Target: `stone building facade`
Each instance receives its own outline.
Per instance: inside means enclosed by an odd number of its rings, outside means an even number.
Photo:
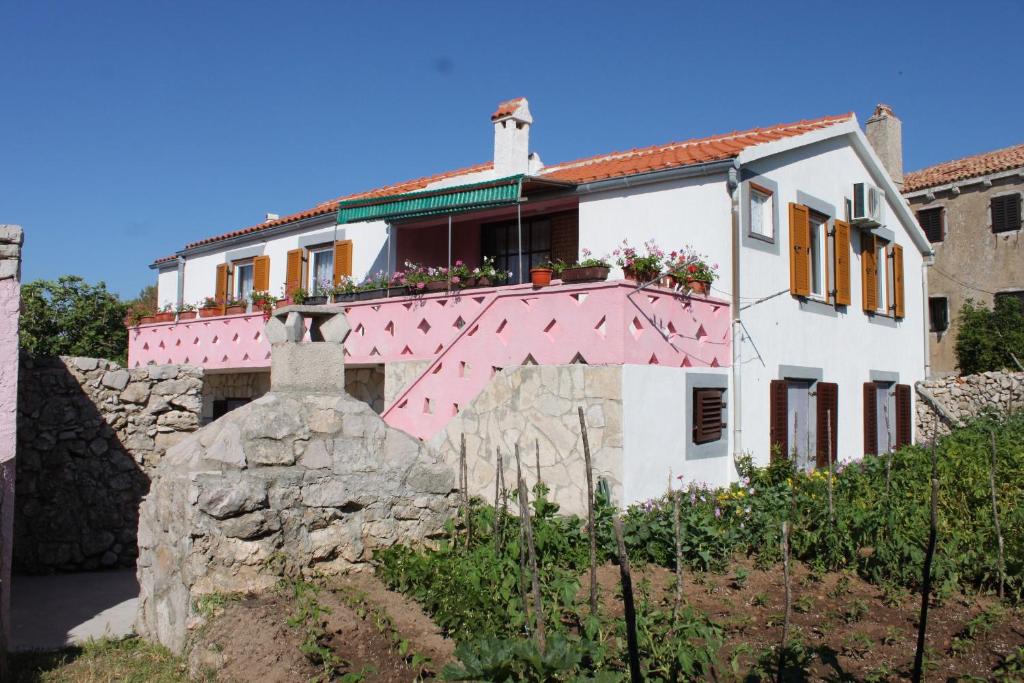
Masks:
[[[917,434],[919,442],[927,443],[950,432],[952,428],[960,425],[975,417],[986,413],[1005,414],[1020,409],[1024,404],[1024,372],[988,372],[967,376],[949,376],[918,383],[916,388],[919,399],[916,403]]]
[[[930,359],[932,376],[948,375],[957,371],[955,350],[958,312],[968,299],[990,308],[1000,296],[1017,297],[1024,306],[1024,244],[1022,240],[1021,207],[1024,194],[1024,144],[1014,147],[945,163],[906,175],[904,193],[930,240],[935,253],[932,265],[928,270]]]

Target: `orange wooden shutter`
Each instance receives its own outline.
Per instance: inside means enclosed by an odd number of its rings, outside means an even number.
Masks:
[[[285,294],[290,297],[294,291],[302,287],[302,266],[304,250],[300,248],[288,251],[286,258],[286,267]]]
[[[352,273],[352,266],[353,246],[351,240],[340,240],[335,242],[334,247],[333,270],[333,283],[338,284],[342,277],[351,277]]]
[[[910,444],[912,440],[911,436],[912,432],[912,408],[911,389],[909,385],[898,384],[895,388],[896,420],[896,442],[895,446],[898,448]]]
[[[874,313],[878,309],[877,292],[877,269],[875,239],[873,235],[862,235],[861,261],[862,269],[862,306],[864,311]]]
[[[834,223],[834,260],[835,294],[835,305],[850,305],[852,301],[851,290],[850,263],[850,226],[847,222],[836,219]]]
[[[903,318],[905,314],[905,299],[903,253],[903,248],[897,244],[891,246],[893,266],[893,299],[894,303],[893,310],[894,316],[898,318]]]
[[[863,384],[863,400],[864,450],[865,454],[878,454],[877,423],[877,390],[874,382],[868,382]]]
[[[816,419],[816,467],[820,469],[828,469],[828,451],[831,450],[833,466],[837,461],[837,435],[838,421],[837,417],[838,405],[838,385],[834,383],[822,382],[816,382]]]
[[[773,461],[780,458],[785,459],[788,455],[788,382],[784,380],[771,380],[770,388],[770,457]]]
[[[254,291],[265,292],[269,290],[269,276],[270,256],[255,256],[253,263],[253,287]]]
[[[222,306],[226,304],[228,296],[228,284],[229,264],[224,263],[216,265],[215,300]]]
[[[809,209],[805,206],[794,203],[790,203],[789,215],[790,219],[790,284],[791,294],[805,297],[810,295],[810,234]]]

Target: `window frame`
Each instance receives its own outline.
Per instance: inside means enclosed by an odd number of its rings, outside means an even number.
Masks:
[[[231,262],[229,276],[229,296],[237,301],[248,301],[253,290],[254,292],[255,278],[254,258],[245,258]],[[251,288],[249,293],[243,295],[239,288],[240,280],[238,276],[238,270],[247,267],[250,271],[250,276]]]
[[[485,223],[480,226],[480,238],[481,258],[486,257],[493,258],[497,269],[512,273],[508,284],[523,284],[518,281],[518,263],[519,247],[518,243],[513,246],[511,242],[517,233],[517,219]],[[533,265],[535,256],[541,257],[535,263],[550,261],[552,252],[553,214],[541,214],[534,216],[521,218],[521,223],[523,230],[522,252],[524,263],[523,282],[529,282],[529,270]],[[535,230],[540,223],[546,223],[547,235],[547,248],[534,248]],[[504,234],[504,252],[499,253],[497,246],[499,241],[497,235],[500,230]]]
[[[832,224],[832,217],[807,205],[808,212],[809,248],[807,254],[810,279],[810,293],[808,299],[829,303],[833,300],[832,283],[834,276],[832,272],[832,260],[829,256],[834,252],[834,228]],[[817,265],[813,256],[816,236],[819,240],[818,257]],[[820,290],[815,292],[814,283],[816,276],[819,280]]]
[[[1021,192],[1011,192],[1013,191],[990,195],[987,208],[988,213],[989,229],[993,235],[1004,235],[1014,233],[1019,233],[1024,225],[1024,203]],[[1002,230],[996,230],[993,208],[993,203],[997,200],[1009,199],[1010,198],[1016,198],[1018,223],[1016,228],[1010,228]]]
[[[304,252],[305,271],[303,279],[310,296],[324,296],[326,293],[320,293],[315,280],[316,266],[316,254],[326,253],[329,254],[331,261],[331,280],[333,285],[333,278],[335,250],[333,243],[322,243],[308,246],[304,248]]]
[[[892,241],[876,234],[874,242],[876,265],[875,281],[876,301],[876,309],[873,314],[894,318],[895,299],[893,290],[894,286],[894,275],[892,265],[893,258],[891,249]]]
[[[776,213],[776,193],[764,185],[750,181],[748,185],[748,190],[746,200],[748,221],[747,230],[747,237],[760,240],[773,244],[776,240],[777,229],[775,217]],[[753,200],[755,195],[760,195],[766,197],[768,202],[762,206],[761,216],[763,225],[766,211],[767,214],[769,233],[755,232],[753,228],[754,206]]]
[[[930,244],[944,243],[947,231],[946,220],[946,207],[941,204],[936,206],[928,206],[917,209],[915,215],[919,225],[926,236]],[[938,227],[939,231],[939,237],[934,241],[921,220],[921,214],[931,212],[937,213],[939,223]]]
[[[945,295],[937,295],[933,296],[929,295],[928,300],[929,332],[936,334],[943,334],[950,328],[949,305],[949,297]],[[944,315],[944,327],[937,329],[935,322],[935,318],[933,315],[933,302],[941,301],[945,303],[943,305]]]
[[[1024,289],[1007,289],[998,291],[993,294],[993,306],[995,306],[999,297],[1012,297],[1017,299],[1020,303],[1022,310],[1024,310]]]

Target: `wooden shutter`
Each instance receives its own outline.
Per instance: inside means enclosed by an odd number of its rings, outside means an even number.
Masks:
[[[285,291],[286,296],[290,297],[294,291],[302,287],[302,269],[304,254],[304,250],[300,248],[288,251],[286,257],[286,268]]]
[[[723,390],[712,388],[696,388],[693,393],[693,443],[699,444],[720,440],[725,424],[724,413]]]
[[[790,289],[792,295],[805,297],[810,295],[810,234],[809,211],[808,207],[795,203],[790,203],[789,213],[790,231]]]
[[[896,430],[896,448],[911,444],[912,438],[912,408],[911,389],[909,385],[899,384],[895,388]]]
[[[862,305],[864,312],[876,313],[878,307],[877,294],[877,265],[875,242],[875,236],[867,234],[862,234],[861,264],[862,268]]]
[[[770,384],[770,452],[772,460],[788,457],[788,382],[784,380],[772,380]]]
[[[992,225],[992,231],[995,233],[1018,230],[1021,226],[1021,199],[1019,194],[998,196],[991,199],[990,206]]]
[[[229,264],[224,263],[216,265],[216,274],[215,293],[214,297],[219,305],[224,306],[228,299]]]
[[[903,249],[899,244],[892,244],[891,250],[893,269],[893,315],[898,318],[903,318],[905,314],[905,301]]]
[[[936,243],[944,241],[943,217],[943,208],[937,207],[918,211],[916,215],[919,223],[926,235],[930,243]]]
[[[838,385],[834,383],[822,382],[816,382],[816,466],[820,469],[828,469],[828,450],[831,450],[833,464],[836,464],[837,444],[837,433],[838,421],[837,417],[838,403]],[[831,449],[827,447],[831,442]]]
[[[343,277],[351,277],[352,270],[353,245],[351,240],[340,240],[335,242],[334,246],[333,269],[333,282],[336,286]]]
[[[865,454],[878,454],[877,431],[877,390],[875,382],[868,382],[863,384],[863,402],[864,450]]]
[[[835,288],[835,305],[848,305],[852,304],[850,265],[850,226],[847,222],[836,219],[834,223],[834,260]]]
[[[569,211],[552,216],[550,220],[550,260],[555,261],[561,261],[567,264],[574,264],[579,257],[579,242],[578,211]]]
[[[255,257],[253,261],[253,287],[254,291],[263,292],[269,291],[269,277],[270,257],[265,255]]]

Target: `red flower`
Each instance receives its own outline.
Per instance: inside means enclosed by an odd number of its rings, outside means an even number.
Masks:
[[[697,272],[698,269],[696,265],[692,264],[688,266],[688,272],[692,274]]]

